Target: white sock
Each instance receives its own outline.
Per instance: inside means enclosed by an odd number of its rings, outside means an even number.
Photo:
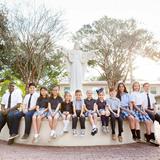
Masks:
[[[39,135],[40,134],[35,134],[34,136],[36,139]]]
[[[97,127],[96,126],[94,123],[92,126],[93,129]]]
[[[51,130],[52,135],[54,133],[56,132],[53,130]]]

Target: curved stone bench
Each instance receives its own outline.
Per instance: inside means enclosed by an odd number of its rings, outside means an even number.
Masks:
[[[124,121],[124,123],[123,142],[121,143],[117,141],[113,141],[111,137],[111,130],[110,128],[110,133],[106,134],[106,135],[102,133],[101,128],[101,122],[99,118],[97,124],[98,128],[98,132],[95,136],[91,136],[90,131],[91,133],[91,126],[88,120],[86,118],[86,128],[85,135],[84,137],[78,136],[76,136],[76,137],[72,135],[71,123],[70,122],[69,129],[69,133],[61,134],[62,133],[63,125],[63,121],[61,120],[58,121],[58,123],[56,131],[58,135],[56,139],[54,139],[50,140],[49,136],[50,132],[49,124],[47,119],[44,119],[42,122],[40,133],[40,139],[38,143],[32,143],[34,133],[33,128],[32,126],[31,131],[29,138],[28,137],[27,141],[22,141],[21,138],[24,132],[24,118],[22,118],[20,126],[19,134],[20,136],[15,139],[15,143],[32,145],[47,146],[89,146],[108,145],[113,145],[122,144],[133,143],[132,136],[127,121]],[[0,139],[3,140],[7,141],[9,136],[8,132],[8,128],[6,124],[5,126],[0,133]],[[142,124],[141,126],[141,130],[142,130],[141,134],[143,135],[144,131],[144,128]],[[160,131],[160,126],[155,123],[156,126],[158,126],[158,128],[156,127],[157,128],[155,129]],[[156,137],[160,137],[158,132],[156,130]],[[116,125],[116,132],[117,130],[117,123]],[[80,126],[76,127],[79,128],[79,127]]]

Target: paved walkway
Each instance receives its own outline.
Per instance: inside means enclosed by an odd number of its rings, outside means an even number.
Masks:
[[[125,145],[113,146],[88,147],[42,147],[30,146],[14,144],[15,145],[9,146],[5,143],[7,142],[0,141],[0,160],[52,160],[102,160],[152,160],[160,160],[160,149],[159,147],[155,147],[151,145],[141,144],[143,143],[137,143]]]

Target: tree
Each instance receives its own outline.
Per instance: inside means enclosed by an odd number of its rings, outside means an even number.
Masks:
[[[5,54],[4,56],[5,58],[0,57],[2,62],[10,68],[14,73],[14,75],[24,82],[26,85],[30,82],[34,82],[37,84],[44,78],[48,76],[55,75],[54,69],[49,71],[46,69],[52,69],[51,65],[52,66],[55,64],[62,69],[63,66],[58,64],[61,62],[61,56],[57,56],[58,54],[56,51],[57,45],[56,43],[63,34],[64,30],[63,24],[60,12],[53,13],[49,10],[48,10],[43,6],[29,12],[25,13],[18,10],[14,12],[11,16],[9,28],[10,28],[11,36],[12,49],[9,55]]]
[[[11,41],[9,28],[8,23],[8,11],[6,7],[2,4],[0,4],[0,71],[2,71],[4,67],[4,63],[2,62],[8,61],[8,58],[12,47],[11,46]],[[0,81],[3,81],[4,80],[2,76],[0,79]],[[12,60],[12,57],[11,58]]]
[[[154,44],[158,45],[158,43],[154,41],[152,34],[145,30],[140,28],[139,29],[134,19],[125,20],[115,19],[109,18],[105,16],[99,20],[94,22],[91,24],[85,25],[78,31],[77,31],[73,37],[73,41],[77,41],[80,43],[81,49],[87,51],[91,50],[96,53],[95,60],[90,63],[90,65],[95,66],[99,66],[101,69],[101,77],[107,81],[109,87],[116,86],[117,82],[121,80],[125,81],[128,75],[131,70],[132,65],[130,64],[134,61],[136,54],[142,54],[146,56],[150,56],[154,53],[151,50]],[[145,51],[150,48],[150,53]]]

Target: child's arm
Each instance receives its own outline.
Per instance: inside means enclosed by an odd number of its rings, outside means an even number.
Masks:
[[[48,109],[51,114],[52,114],[51,103],[48,103]]]
[[[80,115],[83,116],[84,116],[83,112],[84,112],[85,107],[84,103],[81,108],[81,112]]]
[[[85,104],[84,107],[84,111],[86,111],[87,113],[88,110]]]
[[[96,113],[97,111],[97,113],[100,117],[99,109],[98,111],[98,106],[95,102],[95,107],[94,108]]]
[[[139,109],[136,105],[134,101],[131,101],[131,103],[133,107],[134,108],[139,112],[143,114],[145,113]]]
[[[57,106],[56,111],[55,109],[54,115],[58,112],[61,106],[61,104],[60,102]]]
[[[116,114],[112,109],[110,106],[111,105],[107,105],[110,112],[114,114],[115,115]]]
[[[74,104],[73,105],[73,115],[76,116],[76,108]]]
[[[39,106],[37,104],[36,109],[36,111],[39,111]]]
[[[94,108],[94,112],[98,112],[98,108],[96,103],[94,103],[94,107],[92,108]]]

